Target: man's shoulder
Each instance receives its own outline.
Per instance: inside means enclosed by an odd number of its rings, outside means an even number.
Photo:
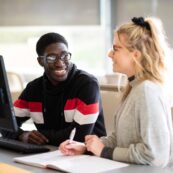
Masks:
[[[38,87],[38,86],[42,85],[43,80],[43,76],[41,76],[39,77],[34,79],[27,84],[27,86],[34,87],[34,86]]]
[[[94,82],[98,83],[98,82],[97,78],[93,75],[83,70],[79,69],[77,69],[76,73],[75,77],[76,76],[75,78],[79,80],[77,81],[90,82]]]

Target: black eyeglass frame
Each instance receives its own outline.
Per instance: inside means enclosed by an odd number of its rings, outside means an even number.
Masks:
[[[38,56],[41,58],[45,58],[47,63],[52,64],[56,62],[57,60],[61,60],[61,61],[65,62],[70,60],[72,55],[70,52],[64,52],[66,53],[62,53],[61,55],[53,55],[55,54],[44,56]]]

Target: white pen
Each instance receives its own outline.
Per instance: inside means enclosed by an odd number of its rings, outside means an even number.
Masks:
[[[74,128],[71,132],[69,138],[70,142],[69,140],[69,143],[72,143],[73,140],[76,132],[76,128]]]

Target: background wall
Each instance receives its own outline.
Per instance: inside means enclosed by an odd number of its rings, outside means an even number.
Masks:
[[[100,23],[100,15],[99,0],[88,0],[86,1],[76,0],[25,0],[0,0],[0,16],[4,16],[0,18],[0,25],[3,26],[17,26],[50,25],[99,25]]]
[[[35,45],[39,37],[43,34],[49,32],[58,32],[66,37],[69,43],[69,49],[72,53],[72,60],[78,67],[96,75],[97,76],[101,76],[112,72],[112,63],[107,57],[107,52],[111,47],[113,36],[113,31],[115,27],[124,22],[129,20],[135,16],[155,16],[162,19],[168,38],[169,43],[172,45],[173,35],[172,28],[173,30],[172,21],[172,12],[173,0],[86,0],[26,0],[0,0],[0,54],[4,56],[8,71],[14,71],[23,74],[28,81],[35,77],[40,75],[43,71],[37,62],[37,56],[35,50]]]

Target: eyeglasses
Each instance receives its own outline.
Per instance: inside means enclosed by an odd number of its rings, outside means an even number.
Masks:
[[[54,63],[59,59],[60,60],[64,62],[70,60],[71,58],[71,53],[70,52],[67,52],[63,53],[61,55],[57,55],[53,54],[54,55],[41,56],[39,57],[46,58],[47,63],[53,64]]]

